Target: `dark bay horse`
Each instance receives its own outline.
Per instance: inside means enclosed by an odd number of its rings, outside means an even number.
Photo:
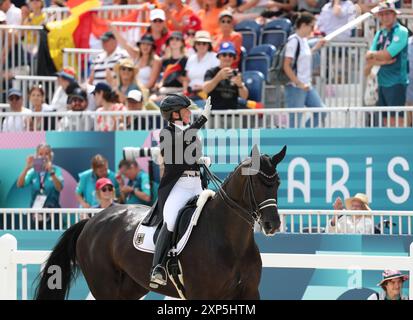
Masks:
[[[254,223],[258,221],[265,235],[274,235],[280,225],[277,203],[277,193],[280,182],[276,167],[284,158],[286,151],[286,146],[275,156],[261,155],[255,145],[251,157],[241,162],[226,179],[214,197],[207,202],[187,244],[179,257],[183,270],[186,299],[259,299],[259,284],[261,276],[262,264],[260,253],[254,239]],[[69,228],[61,237],[52,252],[43,270],[36,292],[36,299],[64,299],[68,294],[71,283],[79,268],[84,275],[91,292],[96,299],[139,299],[151,290],[172,297],[180,297],[171,280],[166,286],[155,289],[149,288],[149,276],[152,260],[152,254],[139,251],[133,247],[133,238],[136,227],[149,208],[142,206],[140,210],[129,210],[126,204],[107,208],[89,220],[83,220]],[[50,276],[49,267],[58,265],[61,269],[62,279],[61,289],[51,289],[48,285]],[[243,169],[252,170],[254,161],[258,161],[259,167],[255,174],[245,175]]]

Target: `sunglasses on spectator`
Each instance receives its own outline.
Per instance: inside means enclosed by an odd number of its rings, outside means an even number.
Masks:
[[[30,0],[30,2],[41,2],[43,0]]]
[[[161,23],[165,21],[160,19],[159,19],[155,19],[151,22],[157,23]]]
[[[107,191],[112,192],[113,190],[113,186],[109,185],[102,187],[101,190],[103,192],[109,192]]]
[[[190,36],[194,36],[195,34],[195,32],[187,32],[187,35]]]
[[[195,45],[204,45],[202,46],[207,45],[210,43],[204,42],[195,42]]]
[[[178,41],[182,41],[182,39],[180,38],[175,37],[171,37],[170,39],[169,37],[170,41],[174,40]]]
[[[232,20],[231,19],[225,20],[227,19],[224,19],[220,20],[220,23],[225,24],[231,24],[232,22]]]
[[[131,68],[125,67],[121,67],[120,70],[123,71],[133,71],[133,69]]]
[[[7,99],[11,101],[17,100],[15,101],[17,101],[21,99],[21,97],[17,96],[11,96]]]
[[[220,54],[220,56],[225,57],[230,57],[235,58],[235,55],[230,53],[224,53]]]

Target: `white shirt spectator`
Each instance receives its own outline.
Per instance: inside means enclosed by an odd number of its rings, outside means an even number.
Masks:
[[[94,122],[93,118],[89,115],[85,115],[80,112],[70,110],[67,112],[67,116],[63,117],[60,121],[58,127],[58,131],[93,131],[94,126]]]
[[[374,223],[372,218],[367,216],[361,217],[354,217],[349,215],[347,216],[342,216],[338,221],[335,226],[332,226],[330,220],[327,224],[327,228],[326,233],[331,233],[366,234],[374,234]]]
[[[297,73],[298,80],[303,83],[311,86],[312,80],[312,55],[311,50],[309,46],[307,38],[301,38],[296,34],[294,34],[289,37],[288,42],[286,46],[285,56],[293,59],[291,64],[294,65],[294,62],[298,43],[300,43],[300,50],[297,61],[297,70],[293,70]]]
[[[28,127],[30,119],[30,117],[20,116],[6,116],[2,124],[2,132],[15,132],[28,131]],[[22,108],[21,114],[31,114],[32,112],[31,110],[26,108]]]
[[[348,23],[356,18],[356,7],[350,0],[344,0],[339,2],[341,7],[340,14],[335,15],[333,11],[333,2],[330,2],[324,5],[320,14],[317,20],[317,25],[319,30],[324,33],[328,34],[334,31]],[[337,36],[334,40],[337,41],[341,41],[346,40],[351,37],[351,30],[347,30],[349,31],[344,32]]]
[[[18,8],[13,4],[12,3],[9,9],[6,13],[6,23],[10,25],[21,25],[22,23],[22,16],[21,9]]]
[[[109,69],[113,70],[114,66],[118,63],[118,61],[127,57],[128,57],[128,53],[123,49],[117,47],[113,53],[109,57],[105,51],[103,52],[96,57],[93,62],[92,67],[94,71],[94,75],[93,86],[100,82],[106,82],[106,70]]]
[[[59,86],[56,90],[54,94],[50,105],[52,109],[58,112],[63,112],[67,111],[67,101],[68,97],[66,93],[63,88],[64,87]]]
[[[204,85],[204,77],[207,70],[215,67],[219,66],[220,63],[216,56],[216,52],[207,52],[203,58],[199,61],[197,54],[191,55],[188,59],[185,69],[189,80],[189,87],[193,87],[196,85]]]

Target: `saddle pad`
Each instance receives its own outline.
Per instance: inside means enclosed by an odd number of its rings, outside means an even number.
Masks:
[[[188,227],[184,234],[179,241],[177,247],[170,250],[169,255],[173,253],[179,255],[184,248],[194,227],[197,223],[200,214],[205,204],[209,198],[215,195],[215,192],[211,190],[204,190],[200,195],[197,201],[197,207],[192,216]],[[145,226],[140,223],[145,219],[142,219],[136,229],[133,239],[133,245],[137,250],[149,253],[154,253],[155,249],[155,244],[153,241],[153,237],[156,230],[158,226]]]

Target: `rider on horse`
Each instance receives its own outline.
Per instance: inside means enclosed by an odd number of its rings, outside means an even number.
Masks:
[[[163,214],[164,223],[161,229],[156,243],[150,280],[151,286],[166,285],[167,281],[167,274],[165,266],[170,244],[179,210],[186,204],[189,199],[201,193],[202,189],[199,164],[202,163],[209,165],[210,161],[208,157],[202,157],[201,151],[202,149],[201,142],[197,137],[196,132],[205,124],[209,117],[211,108],[210,98],[208,98],[205,108],[201,115],[193,124],[189,125],[191,113],[188,108],[192,104],[190,99],[183,95],[179,94],[170,94],[163,99],[160,106],[160,110],[163,118],[168,121],[168,125],[160,132],[161,153],[164,165],[164,173],[161,179],[158,191],[157,211]]]

